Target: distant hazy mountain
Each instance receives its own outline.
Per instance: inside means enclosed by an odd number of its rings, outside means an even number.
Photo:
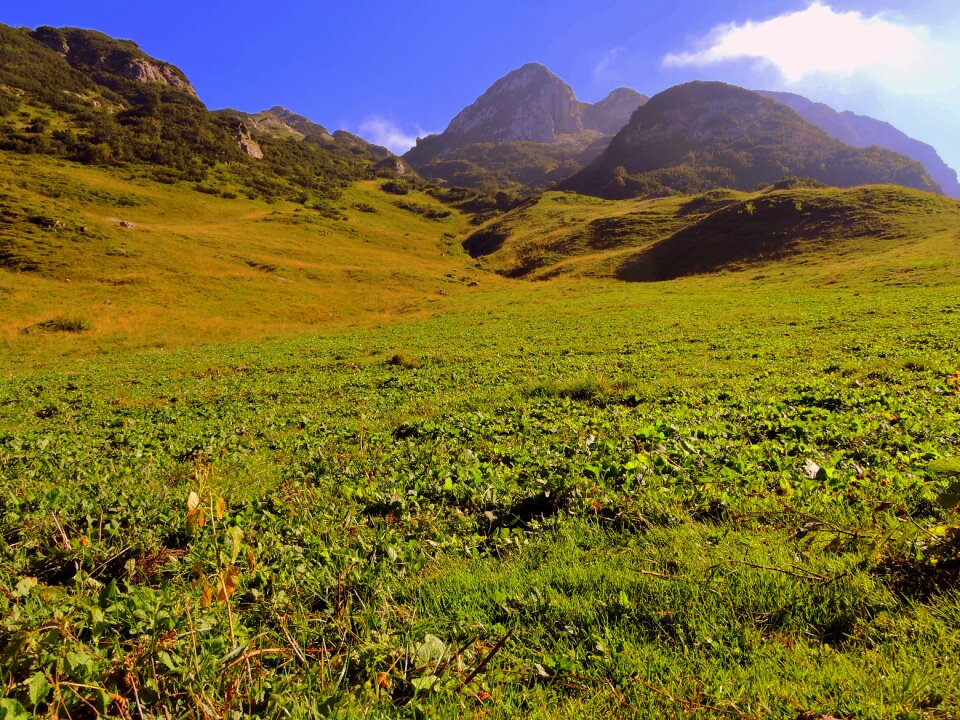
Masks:
[[[783,104],[744,89],[721,83],[694,82],[674,87],[656,96],[636,112],[630,121],[595,161],[559,187],[602,197],[624,197],[681,192],[699,192],[718,187],[751,190],[787,176],[802,176],[840,187],[874,183],[893,183],[939,193],[940,189],[919,163],[883,147],[853,148],[833,138]]]
[[[861,148],[878,145],[899,153],[919,162],[946,195],[960,199],[960,185],[956,172],[945,163],[933,147],[910,137],[890,124],[876,119],[847,111],[839,112],[825,104],[812,101],[796,94],[760,90],[759,94],[787,105],[807,120],[845,144]]]
[[[605,99],[593,105],[578,101],[572,88],[542,65],[528,64],[500,79],[472,104],[457,115],[444,133],[417,140],[417,145],[404,157],[425,177],[474,186],[486,184],[504,185],[543,186],[567,177],[598,155],[612,136],[628,122],[632,113],[648,100],[636,91],[624,88],[615,90]]]

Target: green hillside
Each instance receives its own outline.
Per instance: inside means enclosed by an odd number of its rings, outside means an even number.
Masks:
[[[583,170],[557,187],[611,199],[679,193],[696,193],[720,187],[749,191],[787,176],[801,176],[839,187],[892,183],[934,192],[941,191],[919,163],[897,153],[877,146],[861,149],[843,145],[787,107],[747,90],[720,83],[694,82],[667,89],[642,106],[601,155]]]
[[[44,353],[93,352],[119,347],[169,347],[282,334],[289,335],[422,313],[465,289],[477,273],[454,238],[468,227],[467,217],[417,190],[401,196],[380,189],[386,180],[364,181],[345,189],[336,201],[318,205],[248,199],[233,168],[213,168],[204,183],[160,183],[127,170],[86,167],[43,157],[0,153],[0,342],[7,357],[25,357],[32,362]],[[84,322],[84,333],[50,332],[44,325],[61,317]]]
[[[842,190],[787,182],[753,194],[719,189],[697,196],[611,201],[564,193],[547,193],[470,234],[463,247],[488,269],[509,277],[545,279],[564,274],[649,281],[724,270],[754,269],[772,265],[775,273],[787,273],[800,264],[823,278],[835,273],[845,276],[853,266],[870,267],[888,280],[902,273],[936,283],[944,275],[960,271],[956,237],[960,236],[960,203],[945,197],[894,186],[872,186]]]

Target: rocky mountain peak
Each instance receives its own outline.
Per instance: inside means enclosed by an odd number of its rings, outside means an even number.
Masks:
[[[498,81],[489,89],[493,92],[504,92],[523,88],[538,84],[558,83],[564,85],[563,81],[555,75],[544,65],[537,63],[528,63],[509,73]]]
[[[647,101],[646,97],[632,90],[620,87],[595,106],[579,101],[571,87],[541,64],[528,63],[498,80],[472,104],[457,115],[444,133],[423,138],[404,156],[415,169],[426,177],[475,187],[504,183],[546,187],[571,174],[597,156],[611,139],[630,119],[634,111]]]
[[[332,136],[326,128],[312,121],[306,117],[280,106],[275,106],[254,116],[256,122],[266,129],[282,130],[303,137],[310,137],[328,140],[333,140]]]
[[[605,134],[614,135],[622,129],[629,121],[634,111],[648,102],[649,98],[630,88],[616,88],[608,96],[596,104],[585,106],[584,111],[584,123],[587,128],[596,130]]]
[[[542,65],[530,63],[510,73],[496,82],[478,99],[454,118],[445,134],[471,142],[504,142],[515,141],[554,142],[558,135],[582,133],[583,127],[579,104],[571,88]]]

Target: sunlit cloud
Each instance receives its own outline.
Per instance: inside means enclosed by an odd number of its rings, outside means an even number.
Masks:
[[[888,12],[872,13],[835,10],[826,0],[815,0],[803,10],[788,12],[770,19],[728,23],[717,27],[688,48],[668,54],[661,63],[667,68],[712,68],[713,79],[728,79],[742,84],[750,82],[768,89],[790,90],[843,109],[847,109],[887,120],[916,138],[934,144],[954,167],[960,166],[960,142],[956,141],[954,118],[960,115],[960,35],[955,24],[929,26]],[[744,79],[744,69],[753,79]]]
[[[393,121],[379,115],[369,117],[359,125],[359,134],[370,142],[387,148],[398,155],[406,152],[416,144],[417,137],[425,137],[428,133],[418,126],[413,132],[405,131]]]
[[[916,85],[943,84],[943,73],[957,79],[956,61],[960,58],[957,45],[936,41],[928,27],[906,23],[884,13],[869,16],[857,11],[840,12],[817,0],[806,9],[759,22],[732,23],[717,27],[691,51],[671,53],[662,60],[666,67],[709,66],[740,60],[750,60],[776,68],[785,83],[795,85],[812,78],[842,80],[870,78],[890,88],[916,89]]]

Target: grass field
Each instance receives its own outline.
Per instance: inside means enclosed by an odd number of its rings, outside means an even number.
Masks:
[[[956,509],[960,431],[960,282],[949,228],[891,241],[882,254],[827,248],[741,271],[641,283],[571,277],[531,284],[480,272],[458,246],[470,230],[464,217],[432,222],[401,209],[374,185],[352,189],[339,205],[370,204],[376,210],[301,225],[296,209],[84,176],[102,190],[143,199],[116,216],[138,226],[127,235],[110,223],[111,205],[91,205],[82,219],[36,189],[41,179],[102,171],[52,168],[4,191],[73,227],[82,222],[100,233],[66,262],[51,255],[37,272],[0,271],[4,334],[0,388],[0,688],[0,716],[115,717],[602,717],[795,718],[806,712],[845,718],[948,718],[960,716],[960,521]],[[56,318],[67,301],[92,330],[22,329]],[[18,257],[36,257],[44,228],[15,236]],[[120,317],[130,302],[129,325],[100,313],[104,297]],[[133,260],[90,249],[117,247],[122,240]],[[311,321],[326,306],[336,317]]]

